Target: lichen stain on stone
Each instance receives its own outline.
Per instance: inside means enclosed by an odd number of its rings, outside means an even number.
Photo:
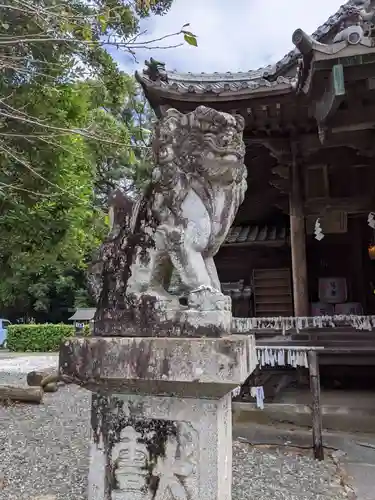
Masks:
[[[121,432],[125,427],[130,426],[134,428],[140,435],[140,442],[146,445],[148,453],[146,483],[151,492],[153,497],[156,495],[159,483],[159,477],[152,475],[159,457],[165,457],[166,453],[166,444],[170,436],[177,438],[178,429],[176,423],[172,421],[157,419],[146,419],[141,415],[144,415],[144,408],[142,403],[136,405],[130,401],[125,402],[114,397],[109,397],[97,394],[94,394],[92,399],[91,422],[94,443],[98,445],[101,437],[104,447],[106,456],[111,458],[113,446],[120,441],[120,436]],[[110,496],[110,491],[116,487],[114,464],[109,459],[106,472],[106,494]],[[125,403],[128,408],[124,411]]]
[[[228,340],[223,339],[215,345],[218,347],[217,352],[227,357],[231,360],[230,365],[233,366],[237,364],[238,364],[239,354],[236,349],[233,348],[233,343],[232,341],[228,339]]]
[[[164,354],[162,362],[162,372],[161,370],[162,376],[168,376],[170,372],[170,367],[169,354],[167,349],[165,349],[164,352]]]
[[[116,356],[116,363],[121,365],[130,367],[130,373],[135,374],[139,378],[146,378],[149,372],[150,363],[150,359],[152,354],[152,343],[146,341],[140,340],[142,341],[133,341],[127,350],[118,350],[121,352],[121,356]]]
[[[132,299],[127,293],[128,283],[132,274],[132,266],[138,254],[141,262],[145,265],[149,264],[149,252],[155,245],[151,230],[157,225],[151,212],[150,205],[151,186],[150,184],[136,204],[118,189],[111,202],[114,207],[114,226],[116,230],[111,232],[101,247],[95,265],[97,270],[95,280],[98,292],[98,305],[95,317],[94,336],[107,334],[105,327],[108,320],[115,323],[122,322],[124,313],[131,313],[134,306]]]
[[[73,361],[74,357],[74,342],[70,339],[60,345],[59,360],[59,373],[64,374],[76,374],[76,365]]]
[[[104,436],[106,429],[106,424],[103,420],[105,415],[107,414],[107,410],[109,406],[108,401],[108,397],[98,394],[94,393],[92,396],[91,413],[91,426],[93,437],[94,442],[97,446],[100,441],[100,436]]]
[[[149,474],[148,479],[148,485],[154,499],[159,485],[159,477],[153,475],[153,471],[158,461],[159,457],[166,457],[166,445],[169,437],[173,436],[177,438],[177,427],[175,423],[171,421],[155,420],[150,420],[147,426],[150,432],[154,431],[153,438],[146,443],[149,451],[149,455],[148,470]]]

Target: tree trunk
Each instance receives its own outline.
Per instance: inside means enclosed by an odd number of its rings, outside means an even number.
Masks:
[[[24,388],[9,386],[0,386],[0,400],[7,400],[27,402],[40,404],[42,401],[44,392],[42,388]]]
[[[69,377],[62,375],[58,374],[55,369],[49,369],[29,372],[27,375],[27,384],[32,387],[40,387],[46,392],[56,392],[58,389],[58,383],[65,384],[69,384],[73,382]]]
[[[44,392],[50,393],[53,392],[57,392],[58,388],[58,387],[57,383],[49,383],[41,387],[42,388]]]
[[[32,371],[27,374],[27,382],[28,386],[36,387],[40,386],[42,381],[48,376],[53,374],[56,373],[56,369],[51,368],[49,369],[38,371]]]

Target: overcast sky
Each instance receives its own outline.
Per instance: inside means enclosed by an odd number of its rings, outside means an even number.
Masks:
[[[276,62],[292,48],[291,38],[294,30],[300,27],[310,34],[331,15],[336,12],[344,0],[316,0],[312,3],[305,0],[175,0],[168,14],[161,17],[155,16],[142,23],[142,29],[148,29],[148,38],[155,38],[178,31],[186,23],[191,23],[188,29],[198,36],[198,48],[187,46],[165,50],[137,51],[137,57],[139,61],[138,69],[144,66],[144,60],[152,55],[155,59],[165,62],[168,70],[203,72],[245,71]],[[127,55],[115,55],[124,69],[131,72],[138,68]]]

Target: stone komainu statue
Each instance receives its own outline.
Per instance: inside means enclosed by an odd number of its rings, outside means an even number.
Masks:
[[[100,256],[95,266],[99,296],[96,326],[96,334],[129,335],[150,331],[150,322],[163,323],[163,329],[169,321],[171,335],[181,328],[186,332],[192,323],[209,335],[216,327],[226,330],[230,329],[231,309],[230,298],[223,295],[213,258],[224,241],[246,192],[246,168],[244,164],[245,147],[242,138],[244,119],[240,116],[234,116],[201,106],[187,115],[170,108],[156,127],[153,145],[155,166],[152,173],[152,180],[144,195],[134,203],[119,192],[114,193],[112,200],[112,229],[101,249]],[[177,273],[187,293],[187,304],[182,305],[178,296],[168,293],[172,272]],[[157,325],[153,332],[157,336]]]

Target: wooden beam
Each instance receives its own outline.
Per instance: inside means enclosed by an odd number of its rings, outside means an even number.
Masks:
[[[349,214],[367,214],[370,212],[375,211],[375,199],[339,199],[335,200],[331,198],[327,199],[312,199],[304,201],[304,216],[319,216],[323,215],[327,212],[336,211],[343,211]],[[274,205],[285,214],[290,214],[290,203],[286,200],[281,199],[274,203]]]
[[[343,146],[338,148],[321,149],[304,158],[305,169],[310,171],[317,165],[328,165],[334,168],[339,168],[342,172],[344,168],[373,167],[374,163],[373,158],[366,155],[361,155],[357,150]]]
[[[322,436],[322,419],[320,397],[320,380],[319,371],[318,356],[316,351],[308,351],[308,358],[310,381],[310,388],[312,399],[312,420],[313,442],[314,458],[318,460],[324,460],[324,452]]]
[[[318,151],[329,151],[331,149],[338,148],[343,146],[351,148],[355,151],[360,151],[362,155],[371,156],[375,153],[375,130],[368,127],[366,129],[354,131],[347,130],[345,123],[349,123],[348,115],[346,111],[341,115],[341,110],[338,114],[343,117],[343,124],[344,130],[339,133],[339,129],[335,128],[332,134],[330,129],[323,146],[321,143],[317,133],[312,133],[300,135],[299,139],[301,154],[305,158]],[[258,137],[260,138],[245,137],[244,140],[249,150],[251,150],[252,146],[263,145],[269,152],[271,156],[277,159],[279,164],[284,165],[290,164],[291,158],[289,146],[285,139],[268,137],[268,138]],[[375,124],[375,107],[373,107],[374,119]]]
[[[294,315],[304,317],[309,315],[308,285],[307,276],[306,246],[305,229],[305,222],[303,206],[303,202],[302,183],[300,167],[297,156],[297,147],[296,143],[292,143],[292,154],[293,158],[291,168],[291,190],[289,198],[290,214],[290,232],[291,246],[292,268],[293,284],[294,306]]]
[[[290,243],[288,239],[284,239],[286,240],[272,240],[247,242],[225,243],[221,246],[224,247],[236,247],[234,248],[243,247],[260,247],[279,248],[284,246],[288,246]]]
[[[322,215],[326,211],[344,211],[351,214],[356,214],[367,213],[375,210],[375,200],[368,196],[364,197],[363,196],[359,198],[329,198],[311,199],[305,200],[304,205],[305,215]]]
[[[290,172],[290,165],[282,165],[278,164],[277,166],[272,169],[272,174],[277,176],[285,180],[289,180]]]
[[[269,181],[269,184],[275,188],[282,193],[285,194],[289,193],[290,189],[290,185],[289,180],[284,179],[280,179],[276,177]]]
[[[330,133],[328,134],[323,147],[317,134],[306,134],[300,136],[300,142],[301,152],[305,158],[312,153],[321,150],[330,150],[328,149],[344,146],[352,148],[366,154],[370,151],[374,150],[374,146],[375,132],[371,130],[367,129],[366,130],[351,132],[347,131],[343,131],[343,133]]]
[[[333,120],[330,122],[329,127],[332,132],[337,133],[340,131],[344,132],[350,128],[355,130],[357,132],[363,131],[371,129],[372,130],[375,124],[375,105],[370,105],[366,106],[357,101],[349,105],[348,109],[337,111]]]
[[[288,160],[290,160],[290,147],[288,139],[281,138],[261,137],[257,138],[245,136],[244,141],[247,146],[256,145],[261,145],[265,147],[269,151],[270,155],[279,161],[279,163],[288,163]]]
[[[315,110],[314,115],[319,125],[327,122],[327,120],[335,114],[339,106],[344,99],[346,94],[344,79],[344,70],[342,64],[337,64],[332,67],[332,69],[329,80],[329,86],[326,90],[321,98],[315,105]]]
[[[375,126],[375,121],[372,120],[367,122],[354,123],[345,125],[341,125],[333,126],[331,127],[330,132],[333,134],[340,134],[345,132],[349,132],[351,133],[370,130],[373,130]]]

